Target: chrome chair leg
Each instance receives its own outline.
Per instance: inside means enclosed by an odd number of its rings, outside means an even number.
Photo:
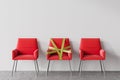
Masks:
[[[16,73],[17,68],[17,64],[18,60],[14,60],[12,71],[12,77],[14,73],[14,70]]]
[[[103,69],[104,77],[105,75],[105,68],[103,60],[102,62],[101,60]]]
[[[37,70],[36,61],[34,59],[34,63],[36,74],[37,77],[38,75]]]
[[[82,63],[83,63],[81,59],[79,65],[79,71],[81,75],[82,69]]]
[[[16,59],[15,68],[15,73],[17,69],[17,67],[18,59],[17,61]]]
[[[72,70],[70,61],[69,59],[69,65],[70,71],[72,74]]]
[[[50,61],[49,59],[47,70],[47,76],[48,74],[48,73],[50,65]]]
[[[80,61],[78,71],[80,71],[81,63],[81,59]]]
[[[100,61],[101,72],[103,72],[103,68],[101,60]]]
[[[36,59],[35,63],[36,61],[37,70],[39,73],[39,69],[38,62]]]
[[[15,61],[14,59],[12,70],[12,76],[13,76],[15,65]]]
[[[104,62],[101,60],[100,59],[101,71],[103,72],[104,78],[105,76],[105,71]]]

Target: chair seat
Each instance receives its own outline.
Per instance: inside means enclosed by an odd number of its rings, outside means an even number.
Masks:
[[[51,60],[60,60],[58,54],[56,53],[51,55],[46,59]],[[71,60],[71,59],[68,55],[68,53],[63,53],[62,58],[62,60]]]
[[[104,58],[102,56],[98,55],[84,55],[82,59],[83,60],[103,60]]]
[[[15,57],[14,60],[36,60],[38,58],[36,58],[32,55],[19,55]]]

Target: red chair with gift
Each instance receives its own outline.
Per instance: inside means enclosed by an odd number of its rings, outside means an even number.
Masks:
[[[79,66],[79,70],[81,73],[82,66],[81,66],[83,61],[84,61],[88,60],[86,61],[94,60],[99,60],[100,62],[101,67],[101,71],[105,72],[103,61],[103,59],[104,61],[106,56],[104,55],[106,55],[105,50],[103,50],[101,45],[100,38],[82,38],[81,41],[79,50],[80,62]]]
[[[71,68],[70,61],[72,58],[72,53],[70,43],[69,38],[51,38],[49,44],[49,46],[47,51],[47,55],[45,56],[47,56],[47,60],[49,60],[47,69],[47,73],[49,71],[50,61],[53,60],[68,60],[69,62],[70,71],[72,71]]]
[[[37,61],[39,54],[38,50],[38,46],[37,39],[35,38],[19,38],[18,41],[16,49],[15,48],[12,52],[12,60],[14,60],[14,62],[12,72],[12,76],[14,71],[16,72],[18,60],[33,60],[34,62],[36,73],[39,72],[38,62]]]

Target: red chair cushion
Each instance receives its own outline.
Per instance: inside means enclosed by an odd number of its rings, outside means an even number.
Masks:
[[[59,57],[57,53],[53,54],[46,58],[49,60],[59,60]],[[69,57],[67,53],[63,53],[62,58],[62,60],[71,60],[73,58]]]
[[[102,56],[98,55],[84,55],[82,59],[80,60],[104,60],[104,58]]]
[[[18,56],[13,59],[16,60],[36,60],[38,58],[36,58],[32,55],[18,55]]]

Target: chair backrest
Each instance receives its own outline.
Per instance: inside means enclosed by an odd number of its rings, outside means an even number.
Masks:
[[[100,38],[82,38],[81,41],[80,45],[80,49],[86,53],[84,54],[91,54],[96,55],[94,54],[99,54],[99,52],[101,48]]]
[[[19,38],[18,41],[17,45],[17,49],[22,53],[20,54],[31,54],[32,55],[35,50],[38,49],[37,39],[35,38]]]
[[[61,47],[63,38],[50,38],[53,40],[57,47],[58,48],[60,49]],[[65,38],[65,42],[64,47],[70,46],[70,43],[69,38]],[[54,47],[51,41],[50,41],[49,45],[50,47]]]

